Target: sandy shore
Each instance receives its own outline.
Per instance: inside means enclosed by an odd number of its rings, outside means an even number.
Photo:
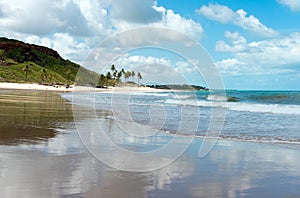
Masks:
[[[4,89],[9,90],[9,89],[16,90],[36,90],[49,91],[70,92],[90,92],[88,91],[95,92],[123,92],[161,92],[166,90],[152,89],[154,88],[144,87],[131,87],[127,86],[117,87],[108,87],[107,89],[103,88],[97,88],[81,86],[77,86],[71,85],[70,87],[55,85],[51,86],[36,84],[22,83],[0,83],[0,89]]]
[[[136,198],[153,197],[157,198],[174,197],[196,198],[217,197],[255,197],[259,198],[272,197],[300,197],[300,153],[299,149],[273,144],[265,144],[220,140],[204,159],[198,157],[199,150],[203,144],[203,138],[196,138],[187,150],[171,164],[155,171],[145,172],[126,172],[113,169],[100,162],[90,153],[82,142],[82,138],[91,141],[99,153],[111,158],[113,163],[123,163],[132,159],[119,153],[114,144],[102,144],[96,130],[92,134],[90,129],[96,129],[100,127],[111,131],[105,134],[116,138],[118,144],[123,148],[140,154],[145,153],[148,149],[159,152],[152,153],[156,158],[150,163],[141,157],[137,160],[132,160],[132,163],[138,165],[151,164],[159,166],[159,162],[174,158],[173,152],[161,152],[157,150],[170,143],[174,144],[173,149],[181,148],[185,138],[174,138],[169,134],[160,133],[157,137],[139,138],[126,138],[124,131],[127,122],[120,122],[111,118],[109,112],[99,111],[99,120],[94,121],[83,116],[79,123],[84,131],[80,133],[81,139],[74,125],[74,109],[71,104],[57,94],[49,91],[3,91],[0,96],[0,197],[28,197],[32,198],[49,197],[94,197],[109,198],[113,197]],[[77,111],[85,115],[90,116],[91,109],[87,109],[81,106]],[[133,130],[134,134],[138,132]]]

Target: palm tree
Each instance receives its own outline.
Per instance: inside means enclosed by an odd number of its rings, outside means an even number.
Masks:
[[[115,78],[115,72],[116,70],[115,65],[111,65],[111,77],[114,78]]]
[[[123,67],[121,70],[122,75],[124,75],[124,84],[126,84],[126,81],[125,74],[126,73]]]
[[[28,65],[27,65],[22,69],[25,73],[26,81],[27,81],[29,71],[30,72],[31,71]]]
[[[124,76],[125,76],[125,84],[127,80],[129,77],[130,79],[131,73],[131,72],[127,71]]]
[[[100,77],[99,84],[100,86],[104,86],[106,83],[106,78],[104,74],[101,74]]]
[[[133,71],[131,72],[132,80],[134,83],[135,72]]]
[[[125,74],[125,71],[123,67],[121,70],[122,74]]]
[[[112,73],[116,70],[115,65],[111,65],[111,69]]]
[[[113,73],[113,78],[116,79],[117,77],[118,71],[116,69]]]
[[[107,72],[106,77],[109,81],[111,78],[112,77],[110,72]]]
[[[47,73],[46,69],[43,69],[41,75],[41,80],[42,82],[47,80]]]
[[[137,75],[138,81],[139,86],[140,84],[140,80],[142,80],[142,76],[140,72],[139,71]]]
[[[117,73],[117,80],[118,82],[121,78],[123,73],[121,72],[123,71],[121,71]]]

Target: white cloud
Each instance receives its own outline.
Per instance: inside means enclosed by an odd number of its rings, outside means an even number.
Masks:
[[[230,44],[228,44],[223,41],[218,41],[216,44],[216,50],[220,52],[228,52],[233,54],[233,58],[219,61],[217,65],[222,67],[225,71],[227,68],[229,72],[233,68],[241,70],[241,72],[246,73],[266,74],[267,73],[279,73],[290,72],[294,71],[299,72],[300,58],[300,33],[294,33],[288,36],[282,37],[283,38],[270,39],[253,42],[248,43],[243,37],[236,33],[225,32],[225,36],[229,39]],[[232,39],[235,37],[235,40]]]
[[[300,1],[298,0],[277,0],[277,2],[279,2],[281,4],[288,6],[291,10],[295,12],[300,11]]]
[[[234,45],[231,45],[231,46],[227,44],[223,41],[218,41],[216,44],[216,51],[223,52],[240,52],[245,50],[246,48],[246,43],[247,43],[246,39],[237,32],[232,33],[228,31],[225,32],[225,37]]]
[[[175,62],[173,61],[175,60],[165,57],[160,58],[152,56],[141,56],[125,54],[117,59],[112,64],[116,65],[119,68],[124,66],[124,70],[133,70],[141,72],[143,76],[143,83],[149,82],[153,82],[166,84],[175,82],[179,84],[186,84],[191,79],[187,78],[192,74],[196,74],[197,71],[195,69],[193,65],[188,62],[183,60],[179,60]],[[198,74],[198,82],[200,78],[201,80],[200,74]]]
[[[113,27],[110,20],[106,6],[106,4],[101,1],[97,0],[73,0],[79,7],[83,16],[84,16],[87,22],[87,26],[89,27],[89,31],[91,32],[93,36],[107,36],[112,34],[113,32]]]
[[[188,35],[197,40],[199,40],[201,37],[203,33],[203,29],[201,25],[202,24],[197,23],[191,19],[186,19],[182,17],[178,14],[175,14],[174,11],[170,10],[166,10],[164,13],[163,21],[162,22],[162,26],[167,27]]]
[[[109,1],[111,5],[111,14],[112,18],[124,21],[135,23],[145,24],[160,21],[162,20],[162,13],[154,9],[155,4],[156,6],[156,1],[154,0],[128,0],[124,1],[116,0],[109,0]]]
[[[51,48],[53,48],[60,52],[61,57],[67,57],[72,60],[78,62],[82,61],[82,57],[80,55],[78,58],[78,54],[86,54],[88,53],[90,49],[85,43],[76,41],[74,38],[69,35],[65,33],[56,33],[50,38],[41,38],[37,36],[30,36],[26,38],[25,42],[39,44],[37,45],[42,45]]]
[[[204,31],[200,23],[198,23],[191,19],[187,19],[178,14],[174,13],[174,11],[172,10],[168,10],[163,7],[160,7],[154,6],[154,9],[162,14],[162,19],[158,21],[154,21],[151,23],[145,24],[133,23],[130,21],[126,21],[118,19],[112,18],[112,22],[115,28],[120,32],[126,31],[132,29],[132,28],[147,27],[159,27],[168,28],[179,32],[193,38],[193,39],[198,40],[201,38]],[[168,38],[167,40],[180,40],[183,38],[175,38],[171,36],[173,35],[166,36],[165,34],[161,34],[162,40]]]
[[[242,9],[235,11],[226,6],[217,4],[210,4],[207,6],[203,5],[200,9],[196,10],[196,12],[203,15],[209,19],[225,24],[233,24],[238,26],[244,29],[266,37],[272,37],[278,34],[277,32],[272,29],[267,27],[264,25],[254,16],[253,15],[247,16],[247,12],[246,12]]]
[[[219,61],[216,62],[217,67],[220,69],[221,73],[226,74],[235,75],[239,74],[242,69],[242,68],[244,65],[244,63],[239,60],[235,58],[230,58],[226,59]]]
[[[212,20],[214,20],[226,24],[224,23],[229,23],[233,21],[233,20],[236,16],[236,13],[232,11],[229,7],[217,4],[210,4],[207,6],[203,5],[200,9],[196,10],[196,12],[203,15]]]
[[[0,26],[9,30],[21,33],[39,35],[46,35],[54,31],[69,33],[76,35],[89,35],[89,31],[86,25],[86,19],[82,14],[78,6],[71,1],[62,1],[64,0],[56,1],[46,0],[42,1],[38,0],[27,1],[15,0],[2,0],[1,3],[2,8],[5,12],[0,19]]]
[[[23,1],[19,0],[0,0],[0,35],[32,43],[44,45],[55,49],[65,58],[80,62],[87,54],[88,49],[92,49],[104,39],[111,35],[138,27],[165,27],[175,30],[192,37],[197,40],[201,38],[203,31],[202,25],[191,19],[187,19],[171,10],[166,9],[158,6],[156,1],[152,0],[131,0],[126,2],[114,0],[42,0]],[[150,35],[151,32],[140,35],[139,34],[126,37],[127,41],[123,40],[124,46],[140,43],[150,37],[157,36],[154,42],[161,41],[167,41],[171,42],[183,40],[181,35],[181,37],[173,33],[166,35],[166,31],[162,30],[159,35]],[[102,56],[113,57],[109,54]]]

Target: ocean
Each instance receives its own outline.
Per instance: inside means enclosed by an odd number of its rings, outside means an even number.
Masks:
[[[174,198],[225,197],[255,197],[259,198],[270,197],[300,197],[299,118],[299,92],[226,91],[226,97],[218,92],[199,91],[195,92],[180,91],[144,93],[140,92],[96,93],[59,93],[51,92],[2,90],[0,96],[0,172],[0,197],[100,197],[161,198],[170,197]],[[205,156],[199,156],[201,148],[211,142],[215,143]],[[216,139],[206,138],[213,135]],[[220,130],[215,134],[215,129]]]
[[[243,91],[229,90],[225,92],[226,96],[217,91],[201,91],[173,91],[145,93],[141,92],[107,93],[103,92],[91,93],[63,94],[63,97],[77,104],[92,107],[96,110],[105,110],[111,113],[111,119],[120,120],[129,124],[135,123],[142,127],[153,129],[163,133],[186,135],[192,135],[196,137],[209,137],[213,134],[213,138],[238,141],[246,141],[270,144],[277,144],[300,145],[300,91]],[[218,133],[208,133],[210,126],[213,130],[215,124],[220,130]],[[220,116],[215,123],[216,119],[212,118],[218,116],[215,112],[220,112]]]

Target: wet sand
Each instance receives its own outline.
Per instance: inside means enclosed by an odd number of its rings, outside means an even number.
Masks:
[[[69,128],[73,121],[72,106],[62,99],[58,93],[52,93],[40,91],[8,91],[0,90],[0,126],[1,130],[0,137],[0,144],[29,144],[38,143],[41,141],[47,141],[47,139],[55,137],[57,132],[55,129]]]
[[[108,198],[115,197],[130,198],[153,197],[157,198],[171,197],[282,197],[300,197],[300,150],[296,148],[290,148],[280,145],[267,145],[243,142],[219,141],[210,153],[204,158],[198,158],[198,152],[202,143],[202,139],[195,139],[187,151],[171,165],[156,171],[141,173],[119,171],[108,167],[97,160],[88,152],[82,143],[76,131],[71,104],[63,99],[56,93],[29,91],[0,91],[0,197],[8,198],[21,197],[95,197]],[[160,139],[149,143],[135,142],[134,146],[125,138],[118,136],[118,141],[121,145],[129,147],[133,150],[137,150],[145,146],[158,145],[172,137],[166,134],[161,136]],[[104,117],[100,123],[114,132],[116,123],[104,112],[97,112]],[[100,148],[104,152],[109,152],[110,157],[121,160],[127,156],[118,156],[112,148]],[[89,114],[86,109],[75,109],[83,112],[82,123],[87,123]],[[168,157],[168,155],[158,156],[156,162]],[[136,161],[132,163],[145,163],[142,161]]]

